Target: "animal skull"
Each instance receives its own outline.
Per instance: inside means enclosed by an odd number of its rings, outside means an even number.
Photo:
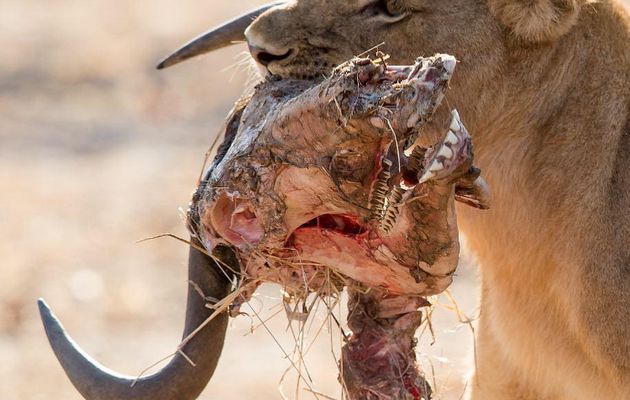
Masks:
[[[276,281],[295,291],[303,290],[305,277],[285,265],[296,265],[306,273],[310,291],[318,291],[328,266],[341,275],[369,287],[386,289],[390,294],[427,296],[440,293],[449,285],[458,260],[459,249],[454,208],[455,184],[460,180],[474,182],[479,175],[472,167],[472,151],[470,139],[456,112],[444,138],[432,148],[426,149],[413,145],[441,100],[456,63],[454,57],[439,55],[407,67],[390,67],[363,59],[355,60],[336,70],[331,78],[314,87],[305,82],[288,80],[261,84],[245,109],[239,112],[240,124],[227,153],[211,170],[198,192],[199,201],[193,204],[192,217],[200,225],[193,232],[210,251],[220,244],[236,247],[245,276],[252,280]]]
[[[457,62],[452,56],[438,55],[404,67],[392,67],[366,59],[355,59],[334,70],[332,76],[316,86],[304,81],[269,81],[259,85],[245,107],[237,109],[228,126],[229,147],[219,156],[199,188],[189,214],[191,231],[209,251],[226,246],[234,247],[239,258],[242,295],[233,305],[234,313],[262,282],[278,282],[290,297],[305,299],[310,293],[330,290],[331,281],[336,288],[348,287],[351,295],[349,325],[354,333],[344,348],[343,380],[350,399],[428,399],[430,390],[415,365],[414,334],[422,319],[418,308],[429,304],[422,297],[439,293],[449,286],[458,261],[459,247],[454,205],[459,181],[474,189],[466,196],[468,203],[485,208],[485,189],[477,171],[472,165],[472,143],[456,111],[443,139],[428,149],[414,144],[442,99]]]

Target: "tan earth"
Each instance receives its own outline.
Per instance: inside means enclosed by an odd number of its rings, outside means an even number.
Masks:
[[[187,235],[178,208],[185,208],[207,151],[233,101],[237,98],[251,73],[243,45],[160,72],[153,70],[154,63],[195,33],[262,2],[247,0],[238,1],[94,0],[85,3],[68,0],[3,0],[0,4],[0,278],[0,393],[2,400],[41,399],[79,399],[50,350],[37,314],[36,299],[43,295],[78,342],[93,356],[110,368],[134,375],[174,350],[181,336],[186,288],[186,246],[168,237],[138,244],[138,240],[163,233]],[[318,398],[295,382],[297,374],[283,352],[294,352],[295,341],[283,311],[266,323],[269,332],[259,324],[281,309],[279,288],[267,285],[244,311],[250,314],[233,320],[219,369],[201,399],[280,399],[279,383],[285,370],[290,369],[281,389],[288,400]],[[466,372],[473,361],[474,340],[470,326],[460,323],[448,297],[441,295],[433,317],[435,344],[428,330],[422,333],[419,357],[440,399],[460,399],[466,385]],[[305,360],[314,390],[336,399],[342,398],[336,370],[340,332],[321,307],[305,337],[304,349],[317,337]],[[478,290],[473,263],[463,262],[451,291],[465,315],[476,314]],[[308,379],[303,365],[300,372]]]

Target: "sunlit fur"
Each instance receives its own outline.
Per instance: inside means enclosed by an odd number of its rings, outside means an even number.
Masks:
[[[298,0],[264,14],[249,28],[248,37],[255,45],[282,54],[291,49],[289,58],[269,64],[269,71],[282,76],[312,77],[330,70],[331,66],[385,41],[381,49],[392,55],[391,63],[410,63],[417,56],[442,52],[454,54],[460,61],[447,100],[448,106],[457,107],[474,138],[477,164],[481,167],[493,193],[493,210],[485,212],[460,207],[460,226],[480,264],[482,279],[481,313],[478,332],[478,368],[470,391],[473,400],[531,400],[630,399],[630,26],[626,12],[619,4],[608,1],[586,3],[580,0],[402,0],[410,14],[401,20],[381,13],[366,0]],[[444,113],[435,118],[436,127],[444,121]]]

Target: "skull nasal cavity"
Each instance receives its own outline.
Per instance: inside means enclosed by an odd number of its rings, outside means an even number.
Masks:
[[[268,66],[271,62],[275,61],[279,61],[283,60],[287,58],[292,54],[292,50],[288,50],[288,51],[282,54],[275,54],[270,52],[265,49],[253,46],[250,46],[249,49],[252,56],[258,63],[264,66]]]

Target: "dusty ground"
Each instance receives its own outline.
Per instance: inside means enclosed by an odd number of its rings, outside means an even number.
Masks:
[[[166,232],[185,235],[178,208],[186,206],[207,149],[232,103],[238,96],[248,76],[246,67],[237,67],[244,48],[232,49],[159,73],[152,68],[157,60],[183,41],[219,21],[260,2],[251,0],[234,2],[145,0],[93,0],[85,3],[68,0],[3,0],[0,4],[0,228],[0,398],[4,399],[79,399],[49,349],[36,311],[35,298],[45,296],[72,334],[87,351],[113,369],[133,375],[176,348],[182,326],[186,284],[185,263],[186,247],[169,238],[136,245],[139,239]],[[281,350],[292,351],[294,341],[282,315],[267,322],[281,349],[264,327],[249,335],[250,327],[260,325],[253,316],[234,319],[219,369],[202,399],[279,399],[278,381],[290,365]],[[468,327],[459,323],[454,312],[438,306],[434,315],[435,344],[426,332],[421,339],[420,357],[429,374],[433,369],[440,399],[460,399],[466,380],[466,367],[472,360],[473,337]],[[338,330],[324,327],[306,359],[316,390],[340,399],[333,353],[338,353]],[[452,291],[463,311],[474,315],[478,298],[474,269],[463,264]],[[263,319],[277,311],[278,289],[268,286],[251,305]],[[295,373],[290,373],[282,387],[287,398],[309,399],[315,396],[295,387]],[[324,312],[316,316],[310,338],[325,320]]]

